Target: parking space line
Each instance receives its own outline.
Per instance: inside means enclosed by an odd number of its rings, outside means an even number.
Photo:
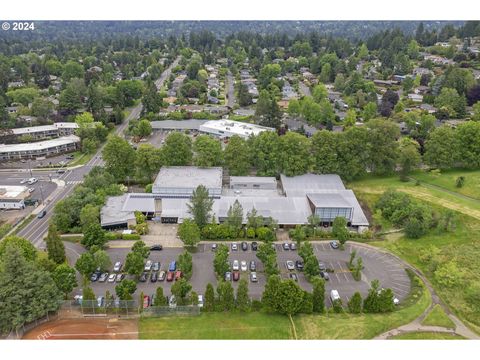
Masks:
[[[348,277],[347,277],[346,273],[342,273],[345,278],[346,281],[348,281]]]
[[[390,287],[395,290],[394,293],[397,292],[402,294],[403,295],[408,294],[408,291],[401,289],[397,288],[394,286]]]
[[[410,287],[411,286],[407,285],[401,283],[393,282],[392,284],[395,286],[405,287],[405,288],[409,289]]]

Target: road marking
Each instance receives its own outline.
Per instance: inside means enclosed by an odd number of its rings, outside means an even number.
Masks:
[[[76,180],[72,181],[68,181],[65,183],[71,185],[74,184],[82,184],[83,182],[83,180]]]

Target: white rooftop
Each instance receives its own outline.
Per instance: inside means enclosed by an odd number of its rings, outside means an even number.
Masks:
[[[47,125],[28,127],[11,129],[13,134],[17,135],[21,135],[40,132],[54,131],[60,129],[77,129],[79,125],[73,122],[59,122],[51,125]]]
[[[0,185],[0,199],[23,199],[29,196],[28,190],[26,186],[18,186],[4,185]]]
[[[61,137],[54,139],[37,142],[18,144],[0,144],[0,153],[20,152],[33,151],[38,151],[53,148],[59,146],[80,142],[80,138],[75,135],[71,135],[67,136]]]
[[[219,189],[222,187],[222,176],[223,172],[221,167],[202,168],[193,166],[172,166],[170,167],[162,167],[159,172],[155,180],[154,185],[157,188],[190,188],[195,189],[198,185],[203,185],[208,189],[216,188]]]
[[[244,137],[247,137],[251,135],[257,135],[265,131],[274,131],[273,128],[266,127],[254,124],[245,123],[231,120],[221,119],[223,120],[212,120],[205,123],[200,126],[200,131],[207,132],[212,132],[217,133],[222,131],[237,135]]]

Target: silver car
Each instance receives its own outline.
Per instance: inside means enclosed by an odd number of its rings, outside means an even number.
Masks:
[[[238,244],[235,242],[231,244],[231,250],[233,251],[237,251],[238,249]]]
[[[101,282],[105,282],[107,279],[109,275],[109,273],[105,272],[107,273],[102,273],[99,278],[98,281]]]
[[[286,266],[287,270],[290,270],[291,271],[295,269],[295,265],[293,261],[289,260],[287,261],[286,262]]]
[[[115,274],[110,274],[108,278],[108,282],[110,283],[115,282],[117,275]]]
[[[256,272],[251,272],[250,277],[251,282],[255,282],[254,283],[258,282],[258,280]]]
[[[238,260],[234,260],[232,266],[232,270],[234,271],[238,271],[239,269],[239,262]]]
[[[150,271],[152,267],[152,263],[153,264],[151,260],[147,260],[147,261],[144,268],[145,271]]]
[[[242,260],[240,265],[241,269],[241,271],[247,271],[247,262],[244,260]]]
[[[113,270],[115,272],[119,272],[121,270],[122,264],[122,263],[118,261],[119,262],[115,262]]]

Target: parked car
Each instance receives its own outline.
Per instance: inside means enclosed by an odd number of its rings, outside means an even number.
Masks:
[[[122,263],[118,261],[116,262],[115,262],[113,270],[114,272],[118,272],[120,271],[122,267]]]
[[[74,155],[68,155],[67,154],[66,159],[70,160],[74,159]]]
[[[250,278],[251,282],[256,282],[254,283],[258,282],[258,280],[256,272],[252,272],[250,275]]]
[[[140,277],[139,281],[142,282],[146,282],[148,277],[148,273],[147,272],[143,272],[141,276]]]
[[[338,249],[339,248],[339,244],[338,241],[334,240],[330,242],[330,246],[334,249]]]
[[[176,269],[176,261],[172,261],[169,265],[169,272],[174,272]]]
[[[157,244],[150,247],[151,252],[152,251],[161,251],[163,248],[163,246],[159,244]]]
[[[110,274],[108,277],[108,282],[111,282],[109,283],[115,282],[115,280],[117,276],[117,274]]]
[[[234,260],[232,266],[232,270],[234,271],[238,271],[239,269],[239,262],[238,260]]]
[[[326,280],[327,281],[329,281],[329,274],[325,271],[321,271],[320,274],[320,276]]]
[[[290,249],[291,251],[295,251],[296,249],[296,244],[294,243],[290,243]]]
[[[240,275],[239,271],[234,271],[233,274],[233,279],[234,281],[238,281],[240,277]]]
[[[335,300],[339,300],[340,298],[339,294],[337,290],[333,289],[334,290],[331,290],[330,294],[330,298],[333,303]]]
[[[38,219],[40,219],[46,216],[46,210],[42,210],[37,216]]]
[[[236,242],[235,242],[231,244],[231,249],[232,251],[236,251],[238,250],[238,246]]]
[[[121,282],[125,277],[126,276],[122,273],[120,273],[116,275],[116,280],[114,281],[118,282]]]
[[[304,265],[303,261],[299,260],[298,259],[295,263],[295,266],[297,270],[302,271],[304,267]]]
[[[20,182],[20,184],[24,184],[28,182],[28,179],[22,179]]]
[[[175,272],[175,280],[178,280],[183,276],[182,271],[178,270]]]
[[[91,281],[94,282],[98,280],[101,274],[101,272],[99,268],[97,268],[94,273],[93,273],[91,277]]]
[[[103,273],[99,276],[98,281],[101,282],[105,282],[107,279],[109,275],[109,274],[110,273],[107,272]]]
[[[147,260],[147,261],[144,268],[145,271],[150,271],[152,267],[153,262],[151,260]]]
[[[231,281],[232,277],[232,273],[228,271],[225,273],[225,281]]]
[[[283,250],[287,251],[290,250],[290,247],[288,243],[284,243],[283,246]]]
[[[173,295],[169,297],[168,303],[170,308],[176,308],[176,300],[174,295]]]
[[[241,247],[243,251],[247,251],[248,250],[248,246],[247,242],[242,242],[241,245]]]
[[[159,271],[160,269],[160,262],[154,262],[152,266],[152,271]]]
[[[286,261],[286,264],[285,262],[287,270],[290,270],[291,271],[295,269],[295,265],[293,261],[290,260]]]
[[[213,243],[211,247],[212,252],[213,251],[216,251],[217,249],[217,244],[215,243]]]
[[[155,271],[153,271],[150,276],[150,281],[152,282],[156,282],[158,278],[158,273]]]
[[[204,306],[204,302],[203,295],[198,295],[198,302],[197,306],[201,308]]]
[[[158,281],[164,281],[166,277],[166,272],[162,270],[163,271],[160,271],[158,279]]]
[[[297,282],[298,282],[298,277],[296,273],[290,273],[289,276],[289,278]]]
[[[240,265],[241,271],[247,271],[247,262],[244,260],[242,260]]]
[[[29,193],[33,193],[35,190],[35,188],[29,188],[28,191]]]
[[[258,243],[254,241],[254,242],[251,243],[251,247],[252,251],[257,251],[258,249]]]
[[[326,265],[324,263],[320,262],[319,263],[319,270],[325,272],[326,272]]]
[[[250,260],[250,266],[249,264],[250,271],[256,271],[256,263],[253,259],[251,262]]]
[[[104,298],[103,296],[99,296],[98,298],[97,296],[97,305],[98,307],[102,307],[104,303]]]
[[[167,273],[166,280],[169,282],[173,281],[174,277],[174,272],[170,271]]]
[[[55,172],[58,174],[63,174],[67,171],[64,169],[59,169]]]

